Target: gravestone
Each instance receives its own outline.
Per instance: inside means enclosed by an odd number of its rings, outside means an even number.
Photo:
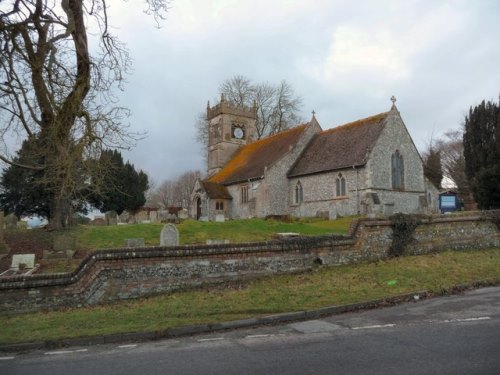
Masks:
[[[188,219],[189,215],[188,214],[188,210],[184,208],[182,209],[178,212],[178,216],[179,218],[185,220],[183,219]]]
[[[160,246],[178,246],[179,244],[179,233],[175,225],[170,223],[167,223],[163,228],[161,232],[160,239]]]
[[[12,258],[11,269],[15,271],[19,271],[21,269],[33,269],[35,265],[35,254],[14,254]]]
[[[128,212],[126,211],[122,212],[118,217],[118,222],[123,224],[128,223],[130,216]]]
[[[130,248],[139,247],[143,247],[145,246],[145,242],[144,238],[132,238],[130,239],[125,239],[125,244],[124,242],[125,247]]]
[[[18,220],[16,215],[12,213],[5,217],[5,228],[8,230],[13,230],[17,229],[17,224]]]
[[[225,216],[222,214],[217,214],[215,217],[215,221],[218,222],[225,222]]]
[[[106,225],[106,222],[104,217],[102,216],[96,216],[91,222],[90,224],[96,226],[101,226]]]
[[[105,214],[106,225],[117,225],[118,221],[118,219],[116,211],[107,211]]]
[[[158,213],[158,220],[161,222],[166,222],[167,220],[168,215],[168,211],[164,210],[159,210]]]

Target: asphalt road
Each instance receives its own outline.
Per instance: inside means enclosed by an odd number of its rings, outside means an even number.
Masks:
[[[333,316],[317,320],[204,335],[146,343],[71,348],[62,350],[14,354],[0,354],[0,374],[34,374],[41,375],[72,374],[316,374],[500,374],[500,287],[474,290],[461,295],[415,302],[388,308]]]

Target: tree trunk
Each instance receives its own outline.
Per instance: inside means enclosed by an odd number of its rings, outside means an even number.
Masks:
[[[57,195],[53,200],[51,210],[51,216],[49,219],[49,225],[51,229],[62,229],[69,228],[71,224],[72,207],[71,206],[71,199]]]

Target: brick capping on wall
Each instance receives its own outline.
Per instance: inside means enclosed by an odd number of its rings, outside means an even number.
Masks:
[[[120,248],[95,251],[87,256],[75,271],[68,273],[19,276],[0,278],[0,314],[82,306],[123,299],[135,298],[208,284],[245,279],[281,273],[300,272],[310,270],[318,264],[334,265],[381,259],[386,257],[392,242],[392,224],[390,220],[374,219],[359,219],[352,222],[347,236],[328,235],[251,243],[177,246],[173,247]],[[500,247],[500,231],[493,221],[484,215],[464,216],[452,215],[422,219],[413,236],[413,241],[406,247],[409,254],[419,254],[448,249],[474,249]]]

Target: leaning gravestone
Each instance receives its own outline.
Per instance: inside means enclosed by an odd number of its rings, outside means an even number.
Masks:
[[[163,228],[161,232],[160,239],[160,246],[178,246],[179,244],[179,233],[175,225],[168,223]]]
[[[5,226],[7,230],[12,230],[17,229],[17,224],[18,220],[16,215],[12,213],[5,217]]]

